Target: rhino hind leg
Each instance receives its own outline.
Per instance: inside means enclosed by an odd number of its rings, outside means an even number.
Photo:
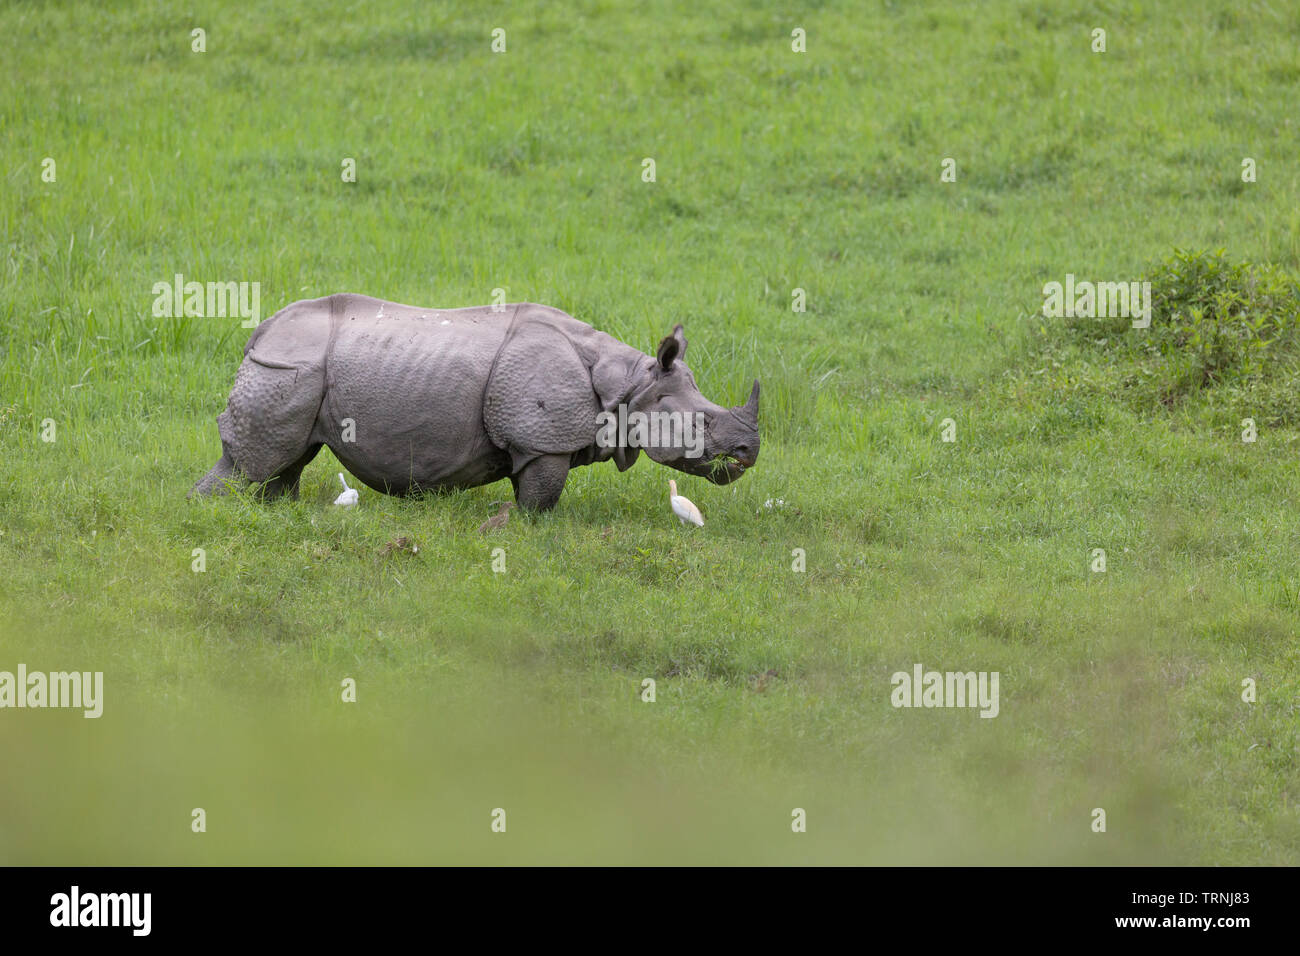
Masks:
[[[296,497],[301,472],[322,447],[313,430],[323,397],[324,375],[319,365],[272,364],[249,353],[241,365],[226,408],[217,419],[224,454],[210,472],[196,484],[191,494],[222,494],[233,480],[257,485],[260,497],[271,500],[287,493]]]
[[[560,499],[570,466],[570,454],[540,456],[530,462],[511,478],[518,504],[525,509],[544,511],[553,509]]]
[[[311,445],[298,459],[262,485],[258,493],[266,500],[272,500],[286,493],[294,500],[298,500],[300,478],[303,470],[315,457],[322,446],[321,442]]]
[[[224,453],[217,463],[191,489],[189,497],[221,496],[249,485],[249,480],[237,467],[229,455]],[[287,493],[294,500],[298,499],[301,473],[323,446],[318,443],[310,446],[304,454],[274,477],[262,483],[256,493],[265,500],[273,500]]]
[[[241,485],[245,482],[228,453],[223,449],[223,454],[216,464],[193,487],[189,493],[189,497],[200,496],[204,497],[225,495],[231,490],[232,486]]]

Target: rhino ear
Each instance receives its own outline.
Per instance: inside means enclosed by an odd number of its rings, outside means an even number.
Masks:
[[[684,355],[687,345],[683,332],[683,326],[679,324],[674,327],[672,334],[664,338],[658,346],[657,361],[663,371],[670,371],[675,360],[684,359]]]

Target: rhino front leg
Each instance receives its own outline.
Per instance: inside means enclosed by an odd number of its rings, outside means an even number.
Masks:
[[[512,477],[517,503],[523,508],[541,511],[552,510],[560,499],[570,466],[570,455],[542,455],[528,464],[517,474]]]

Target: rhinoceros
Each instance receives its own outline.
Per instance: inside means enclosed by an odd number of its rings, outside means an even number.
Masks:
[[[223,455],[190,494],[216,495],[239,483],[254,483],[265,498],[297,494],[301,472],[324,444],[365,485],[392,496],[478,486],[509,477],[520,507],[549,510],[559,501],[570,468],[613,459],[621,472],[632,466],[642,449],[658,463],[723,485],[736,479],[757,461],[759,381],[745,405],[728,409],[705,399],[683,359],[687,344],[680,324],[660,342],[654,358],[552,307],[532,303],[451,309],[418,308],[351,293],[292,303],[256,327],[248,342],[225,411],[217,418]],[[616,414],[677,412],[703,426],[702,438],[665,428],[657,443],[609,442],[608,422]]]

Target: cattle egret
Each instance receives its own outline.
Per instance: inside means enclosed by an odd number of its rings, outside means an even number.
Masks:
[[[484,533],[504,527],[508,521],[509,517],[509,511],[517,506],[514,502],[493,502],[494,505],[500,505],[500,511],[485,521],[479,528],[479,533]]]
[[[674,480],[669,480],[670,494],[670,504],[673,512],[684,526],[689,522],[697,526],[703,526],[704,522],[703,516],[696,505],[686,498],[677,494],[677,488]]]
[[[360,498],[357,490],[348,487],[345,479],[343,473],[338,473],[338,477],[343,485],[344,491],[335,499],[334,504],[338,506],[355,506]]]

